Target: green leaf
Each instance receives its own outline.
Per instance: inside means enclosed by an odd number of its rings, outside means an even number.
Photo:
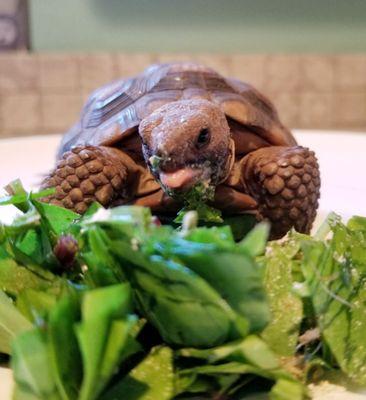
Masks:
[[[366,217],[357,216],[353,216],[348,222],[347,226],[350,230],[355,231],[361,231],[365,233],[366,231]]]
[[[112,256],[107,246],[106,241],[107,240],[106,233],[99,227],[91,227],[86,234],[88,248],[83,250],[81,255],[88,267],[86,274],[87,275],[86,279],[91,281],[96,287],[114,284],[125,280],[121,268]]]
[[[111,228],[120,238],[123,237],[130,239],[134,238],[139,241],[143,237],[144,237],[151,227],[152,216],[149,208],[136,206],[121,206],[109,209],[100,208],[93,214],[81,219],[80,224],[84,229],[86,229],[91,226],[100,226],[104,228]]]
[[[162,254],[167,258],[177,258],[186,266],[202,278],[214,288],[227,302],[233,309],[250,322],[250,331],[256,331],[261,330],[267,323],[269,319],[269,311],[265,294],[263,282],[262,269],[256,264],[254,260],[244,253],[240,246],[228,241],[226,246],[229,250],[215,249],[215,242],[207,243],[200,243],[185,241],[182,239],[172,239],[171,242],[160,243],[156,246]],[[220,245],[221,248],[225,247]]]
[[[223,224],[229,226],[236,241],[240,241],[256,226],[257,222],[255,216],[249,214],[246,215],[225,216]]]
[[[24,393],[28,393],[41,400],[62,400],[57,391],[57,387],[50,368],[50,358],[47,350],[47,346],[45,334],[38,329],[36,329],[22,333],[16,337],[12,344],[12,355],[11,364],[13,371],[15,383]]]
[[[276,383],[272,388],[270,394],[270,400],[299,400],[308,399],[309,397],[305,388],[301,383],[296,381],[284,379],[279,379]]]
[[[13,296],[16,296],[24,290],[27,289],[33,289],[46,290],[52,286],[52,282],[46,280],[32,272],[26,268],[17,264],[14,260],[10,259],[0,259],[0,286],[4,291]]]
[[[6,234],[10,236],[14,237],[22,233],[26,232],[30,229],[35,228],[40,226],[41,217],[35,208],[30,208],[29,211],[22,215],[16,217],[13,221],[11,225],[6,225],[4,226]]]
[[[244,254],[234,254],[227,252],[213,252],[208,254],[201,253],[187,257],[180,257],[186,265],[209,283],[230,305],[236,311],[249,320],[250,324],[250,331],[257,331],[262,329],[267,323],[269,319],[269,311],[263,285],[262,273],[258,265],[252,260]]]
[[[366,338],[365,334],[366,320],[365,306],[366,298],[366,284],[365,280],[366,262],[366,251],[355,251],[355,249],[366,249],[363,235],[358,230],[350,230],[336,220],[332,226],[333,238],[327,242],[306,241],[302,245],[304,256],[303,271],[311,295],[311,299],[318,321],[322,336],[343,371],[357,383],[366,384],[365,366],[366,362]]]
[[[82,322],[77,325],[76,332],[83,360],[84,375],[79,398],[81,400],[89,400],[96,399],[110,378],[120,358],[124,346],[127,342],[127,336],[136,319],[126,318],[131,306],[131,293],[127,284],[121,284],[95,290],[85,293],[82,303]],[[116,334],[122,335],[116,340]],[[125,322],[123,321],[115,322],[124,318]]]
[[[17,248],[20,251],[29,257],[35,263],[40,265],[43,261],[43,255],[42,246],[39,229],[30,229],[25,232],[17,237],[14,244]]]
[[[246,252],[246,253],[252,257],[255,257],[263,254],[265,250],[269,234],[270,228],[268,223],[263,222],[255,226],[246,236],[239,244],[240,248]]]
[[[114,374],[116,367],[120,362],[123,359],[135,352],[141,349],[138,347],[133,348],[130,354],[130,350],[127,346],[133,347],[132,339],[129,335],[136,321],[136,318],[131,316],[123,320],[115,320],[111,322],[110,330],[105,347],[99,374],[99,385],[104,386]],[[138,344],[135,341],[135,346]]]
[[[238,362],[271,372],[282,371],[281,369],[276,355],[262,339],[255,335],[250,335],[243,339],[228,343],[221,346],[214,347],[210,349],[202,349],[188,348],[177,351],[177,355],[184,357],[201,359],[205,360],[210,364],[216,364],[223,361],[228,362],[234,361]]]
[[[120,399],[127,400],[170,400],[173,396],[173,379],[172,350],[167,347],[162,346],[153,348],[148,356],[143,360],[120,382],[103,396],[101,400],[116,400]]]
[[[191,377],[197,374],[215,375],[219,377],[223,374],[233,374],[246,375],[263,377],[272,381],[284,380],[296,383],[296,386],[302,387],[301,383],[297,381],[294,377],[281,366],[277,356],[262,339],[254,335],[250,335],[244,339],[213,348],[203,350],[192,348],[178,350],[175,356],[194,359],[196,364],[201,364],[190,368],[180,370],[178,373],[183,376],[187,375]],[[241,386],[239,379],[238,386]],[[198,360],[203,360],[199,363]]]
[[[133,250],[123,242],[113,243],[109,247],[119,257],[126,276],[135,291],[136,298],[144,315],[159,331],[167,343],[172,343],[182,346],[189,346],[206,347],[221,343],[228,339],[236,331],[236,337],[239,331],[243,334],[247,333],[248,324],[246,320],[239,317],[208,283],[193,272],[181,265],[170,260],[165,260],[161,257],[155,255],[149,259],[142,254]]]
[[[186,193],[184,194],[183,199],[185,206],[178,212],[177,216],[174,221],[176,223],[181,223],[186,213],[193,210],[197,212],[198,218],[201,221],[211,223],[219,223],[223,222],[222,215],[221,211],[208,205],[207,202],[214,200],[215,191],[215,187],[202,183],[196,185]]]
[[[42,291],[30,289],[24,289],[17,297],[16,302],[16,306],[21,313],[29,320],[37,324],[41,324],[46,317],[49,311],[53,308],[57,301],[57,297],[53,292],[52,294],[45,291]]]
[[[72,223],[80,217],[80,215],[68,209],[51,204],[46,203],[37,201],[33,201],[34,206],[42,217],[42,221],[47,225],[48,229],[58,236],[62,234],[67,231]]]
[[[299,249],[299,245],[295,242],[295,249],[290,249],[292,242],[283,244],[272,242],[269,247],[265,259],[266,268],[265,279],[265,286],[269,302],[271,314],[271,320],[261,335],[267,343],[279,354],[283,356],[291,356],[295,354],[296,347],[300,329],[300,325],[303,317],[303,308],[301,299],[293,292],[293,288],[294,284],[293,275],[294,266],[296,262],[293,258]]]
[[[78,398],[78,393],[82,378],[82,365],[80,352],[74,330],[74,324],[80,319],[79,302],[77,295],[73,293],[69,293],[68,295],[61,298],[55,306],[50,310],[47,326],[47,343],[49,354],[49,365],[60,396],[63,400],[73,400]]]
[[[175,223],[182,223],[185,215],[189,212],[193,210],[197,212],[199,222],[200,221],[210,223],[222,223],[223,221],[222,215],[221,211],[204,203],[199,204],[186,206],[177,213],[177,217],[174,220]]]
[[[0,353],[10,354],[11,346],[11,341],[19,334],[32,328],[32,324],[19,312],[12,302],[10,298],[6,296],[4,292],[0,290]]]
[[[231,249],[235,246],[235,242],[233,237],[232,232],[229,226],[214,226],[209,228],[205,227],[200,227],[191,230],[184,236],[184,240],[197,243],[206,244],[213,249],[217,247],[224,249]],[[182,241],[182,248],[186,245],[186,241]],[[176,243],[172,243],[173,247]],[[171,236],[170,234],[169,238],[170,240]],[[205,251],[204,248],[201,250]]]
[[[31,200],[39,199],[40,198],[49,196],[55,192],[55,188],[48,188],[43,190],[36,193],[28,193],[24,188],[20,180],[18,179],[11,182],[5,186],[5,190],[11,195],[7,196],[0,197],[0,205],[14,205],[20,210],[25,213],[32,207]]]
[[[230,362],[214,365],[207,365],[199,366],[180,371],[181,374],[193,374],[191,373],[200,374],[209,374],[207,375],[216,374],[214,375],[223,374],[252,374],[260,376],[268,377],[268,375],[262,370],[252,365],[242,363],[233,361],[234,362]]]
[[[15,400],[39,400],[39,398],[31,393],[29,391],[27,388],[23,388],[19,385],[15,385],[14,389],[13,390],[13,394],[12,399]]]
[[[11,196],[1,199],[0,200],[0,205],[12,204],[16,206],[20,211],[27,212],[30,207],[29,199],[28,194],[25,190],[20,180],[16,179],[8,184],[5,189]]]

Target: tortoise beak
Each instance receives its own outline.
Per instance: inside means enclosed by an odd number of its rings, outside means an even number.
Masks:
[[[161,171],[159,175],[160,180],[163,185],[170,189],[178,190],[181,189],[186,189],[190,188],[196,184],[202,175],[202,170],[196,168],[188,167],[184,167],[171,172],[165,172]]]

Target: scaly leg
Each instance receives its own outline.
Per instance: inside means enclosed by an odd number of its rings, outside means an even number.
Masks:
[[[300,146],[288,147],[273,146],[259,149],[245,156],[240,162],[242,174],[242,183],[246,192],[250,194],[258,202],[258,219],[268,219],[272,224],[271,239],[280,238],[293,227],[299,232],[308,233],[315,218],[320,192],[320,180],[319,167],[314,153],[308,149]]]
[[[137,165],[130,157],[118,149],[100,146],[84,146],[80,147],[76,147],[69,151],[64,153],[58,162],[56,167],[43,182],[42,187],[56,187],[56,193],[42,200],[71,209],[79,213],[84,213],[88,207],[92,202],[96,201],[106,207],[110,205],[115,201],[126,202],[130,200],[133,195],[137,185],[142,168]]]

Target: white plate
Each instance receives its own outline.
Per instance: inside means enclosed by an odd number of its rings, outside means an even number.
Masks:
[[[301,145],[307,146],[316,152],[320,164],[322,184],[319,214],[316,225],[329,211],[334,211],[347,218],[354,214],[366,215],[365,199],[366,195],[365,173],[366,169],[366,134],[361,133],[320,131],[295,131],[295,135]],[[53,166],[55,153],[61,136],[53,135],[0,140],[0,158],[1,162],[0,187],[17,178],[21,179],[26,188],[36,187],[41,180],[43,175]],[[8,370],[0,368],[0,400],[10,400],[10,394],[12,385],[11,376]],[[345,393],[343,389],[334,394],[331,386],[326,395],[322,390],[317,397],[323,400],[332,397],[332,400],[341,399],[348,400],[366,398],[365,395]],[[0,220],[10,222],[14,215],[14,210],[10,207],[2,207],[0,211]]]

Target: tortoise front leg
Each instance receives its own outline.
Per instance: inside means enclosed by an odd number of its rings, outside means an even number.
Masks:
[[[83,214],[92,202],[96,201],[106,207],[110,205],[115,201],[126,202],[130,199],[136,186],[136,182],[132,182],[137,177],[138,171],[137,166],[131,158],[121,151],[117,149],[100,146],[81,146],[64,153],[58,162],[56,167],[42,183],[42,188],[55,187],[56,191],[54,195],[48,197],[42,200],[76,211]]]
[[[246,191],[258,202],[258,213],[259,219],[268,219],[272,224],[271,235],[273,239],[282,237],[289,230],[293,227],[298,231],[304,233],[309,233],[316,215],[320,190],[320,182],[319,167],[314,153],[308,149],[300,146],[290,147],[273,146],[260,149],[249,154],[240,161],[242,176],[242,182]]]

